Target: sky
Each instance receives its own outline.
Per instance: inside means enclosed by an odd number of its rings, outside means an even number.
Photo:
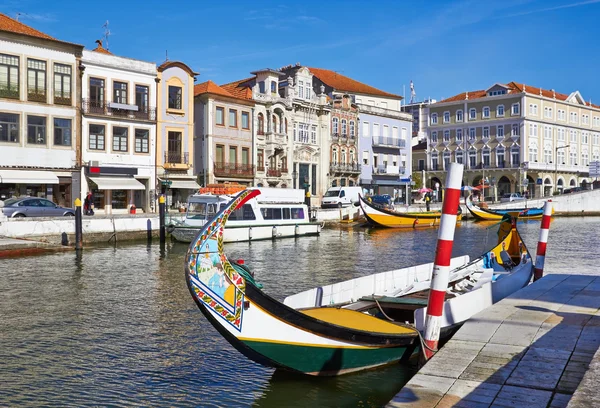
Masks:
[[[104,33],[103,23],[109,21],[108,47],[116,55],[160,63],[166,59],[183,61],[198,73],[197,83],[209,80],[222,84],[248,77],[250,72],[262,68],[277,68],[299,62],[304,66],[326,68],[386,91],[410,98],[410,80],[414,82],[418,101],[429,97],[440,100],[462,92],[488,88],[495,83],[519,82],[568,94],[578,89],[586,100],[600,104],[600,82],[597,74],[600,63],[600,0],[555,0],[359,1],[321,1],[305,0],[301,2],[251,1],[142,1],[0,0],[0,11],[14,18],[18,12],[20,21],[61,40],[81,44],[92,50]]]

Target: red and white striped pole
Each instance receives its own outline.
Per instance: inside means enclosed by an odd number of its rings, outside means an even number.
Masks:
[[[551,221],[552,209],[552,204],[550,199],[544,205],[539,237],[536,255],[536,259],[534,269],[534,281],[540,279],[543,275],[544,264],[549,230]]]
[[[443,203],[435,257],[431,285],[425,322],[425,330],[424,339],[426,347],[424,353],[426,361],[432,357],[438,346],[441,326],[441,318],[443,311],[445,296],[448,285],[453,242],[461,191],[461,184],[463,172],[463,165],[458,163],[450,163],[447,175],[446,190]]]

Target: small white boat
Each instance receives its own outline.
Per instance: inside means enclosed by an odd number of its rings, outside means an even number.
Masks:
[[[310,215],[308,207],[304,203],[304,190],[298,189],[264,188],[255,188],[261,192],[257,197],[250,200],[241,207],[232,212],[225,226],[224,233],[224,242],[250,241],[310,235],[319,235],[321,228],[321,223],[310,221]],[[212,220],[216,214],[232,200],[233,196],[226,194],[201,193],[188,196],[186,213],[183,222],[169,226],[168,230],[177,241],[188,243],[192,241],[206,222]]]

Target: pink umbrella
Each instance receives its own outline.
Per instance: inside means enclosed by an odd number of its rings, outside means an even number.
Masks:
[[[429,188],[423,187],[419,189],[418,192],[421,193],[433,192],[433,190]]]

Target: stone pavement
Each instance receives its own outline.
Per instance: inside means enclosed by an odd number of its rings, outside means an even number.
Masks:
[[[477,315],[467,322],[443,348],[429,361],[389,403],[387,407],[553,407],[600,407],[600,391],[597,386],[600,375],[600,277],[575,275],[548,275]]]

